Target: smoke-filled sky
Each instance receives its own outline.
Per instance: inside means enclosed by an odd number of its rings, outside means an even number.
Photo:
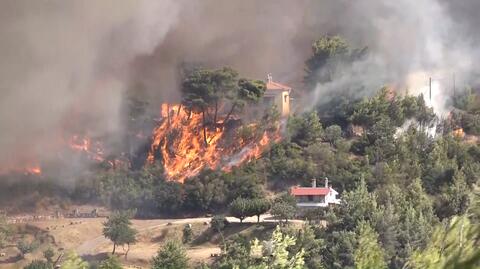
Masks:
[[[375,90],[386,83],[419,87],[431,76],[447,86],[452,73],[456,73],[458,83],[473,83],[475,63],[479,54],[475,48],[480,40],[478,12],[480,1],[426,0],[399,0],[395,1],[369,0],[356,1],[352,0],[235,0],[227,1],[205,0],[101,0],[97,1],[29,0],[3,0],[0,6],[0,164],[35,155],[48,156],[65,132],[87,132],[91,135],[103,135],[120,131],[120,108],[125,90],[138,88],[148,91],[151,103],[156,105],[164,101],[178,101],[178,66],[185,62],[201,63],[212,66],[232,66],[245,76],[262,79],[270,72],[276,80],[301,86],[305,61],[311,53],[310,44],[323,34],[339,34],[345,37],[353,47],[369,46],[370,52],[368,58],[349,67],[337,75],[332,83],[317,86],[313,97],[314,103],[328,100],[325,96],[353,85],[366,85],[367,91],[360,91],[359,95]]]

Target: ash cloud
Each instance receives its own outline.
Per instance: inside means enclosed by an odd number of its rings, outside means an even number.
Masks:
[[[397,83],[401,86],[419,87],[424,84],[423,77],[410,86],[407,78],[413,73],[420,72],[442,76],[455,72],[459,83],[474,83],[475,61],[479,55],[474,48],[480,40],[480,35],[476,28],[478,24],[478,1],[416,0],[383,1],[379,0],[354,1],[350,0],[271,0],[199,1],[177,0],[144,1],[110,0],[95,1],[25,0],[6,0],[0,2],[0,131],[0,164],[8,163],[12,160],[33,157],[48,158],[55,152],[58,141],[64,132],[87,132],[92,136],[103,136],[121,132],[121,106],[125,90],[145,90],[154,111],[161,102],[179,102],[178,83],[178,68],[183,63],[200,63],[214,67],[229,65],[236,69],[244,76],[261,79],[271,71],[275,79],[301,89],[305,61],[311,53],[311,43],[320,36],[326,34],[339,34],[345,37],[353,47],[369,46],[369,57],[344,68],[336,74],[334,82],[317,86],[311,104],[329,101],[326,96],[349,90],[360,96],[371,93],[384,84]]]

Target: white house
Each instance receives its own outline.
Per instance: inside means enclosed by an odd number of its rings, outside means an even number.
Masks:
[[[292,88],[288,86],[273,81],[271,74],[268,74],[267,78],[266,89],[263,99],[264,104],[270,106],[275,105],[280,113],[282,117],[287,117],[290,112],[290,95]]]
[[[300,208],[326,207],[332,204],[339,204],[341,199],[337,199],[338,192],[328,185],[328,178],[325,178],[325,187],[316,187],[316,179],[312,179],[312,187],[302,187],[296,186],[291,188],[291,195],[295,197],[297,202],[297,206]]]

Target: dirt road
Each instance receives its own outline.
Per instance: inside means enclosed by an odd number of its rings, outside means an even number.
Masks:
[[[138,231],[140,235],[150,230],[171,225],[188,224],[201,223],[210,222],[211,218],[209,217],[202,217],[200,218],[170,219],[141,220],[134,220],[132,221],[134,228]],[[99,235],[93,239],[85,241],[79,246],[76,249],[77,253],[82,256],[85,255],[93,255],[98,253],[100,247],[111,244],[109,240],[104,237],[103,235]],[[265,222],[276,222],[270,214],[265,214],[260,217],[260,221]],[[257,218],[255,217],[248,217],[242,223],[257,223]],[[239,219],[232,217],[227,217],[227,220],[232,223],[239,222]],[[303,222],[294,220],[293,222]]]

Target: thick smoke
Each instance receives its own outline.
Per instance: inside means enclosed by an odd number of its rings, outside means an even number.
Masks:
[[[474,69],[474,60],[479,56],[473,45],[478,42],[479,34],[475,31],[472,23],[476,16],[466,17],[462,15],[472,12],[478,4],[477,0],[468,2],[429,0],[413,0],[391,1],[367,0],[365,1],[341,1],[346,3],[344,13],[340,22],[342,26],[340,30],[348,39],[353,40],[369,47],[370,51],[369,57],[350,65],[342,67],[332,82],[317,85],[313,105],[319,102],[328,102],[327,94],[336,94],[342,91],[353,91],[357,97],[370,94],[384,85],[389,85],[401,90],[408,89],[410,93],[418,94],[422,93],[438,113],[445,113],[449,98],[452,94],[454,73],[457,86],[471,83],[475,84]],[[433,80],[433,87],[432,100],[429,99],[429,77]]]
[[[369,94],[385,84],[396,84],[400,87],[410,87],[412,92],[424,90],[430,75],[434,77],[446,92],[449,88],[449,79],[455,71],[458,84],[472,82],[473,65],[478,55],[473,48],[479,41],[477,15],[478,1],[416,0],[383,1],[379,0],[352,1],[348,0],[266,0],[262,1],[246,0],[224,1],[208,0],[198,1],[176,0],[145,1],[109,0],[98,1],[24,0],[0,1],[0,131],[0,164],[7,164],[14,160],[33,158],[51,158],[64,133],[86,133],[91,136],[105,136],[122,131],[120,110],[125,90],[147,92],[154,110],[162,101],[179,102],[178,69],[184,63],[198,63],[213,67],[228,65],[237,69],[244,76],[262,79],[269,73],[273,73],[274,79],[290,84],[298,89],[302,87],[304,63],[311,53],[310,44],[323,34],[339,34],[345,37],[353,47],[368,46],[371,53],[367,58],[342,69],[331,83],[318,85],[314,92],[314,103],[329,101],[327,95],[349,89],[359,96]]]
[[[35,160],[55,157],[58,152],[56,148],[72,132],[82,135],[98,136],[114,132],[118,129],[119,112],[128,64],[138,53],[150,53],[156,45],[161,42],[172,24],[176,21],[179,5],[174,1],[118,1],[114,0],[98,1],[7,1],[0,2],[0,56],[0,89],[1,93],[0,106],[0,164],[7,167]]]

